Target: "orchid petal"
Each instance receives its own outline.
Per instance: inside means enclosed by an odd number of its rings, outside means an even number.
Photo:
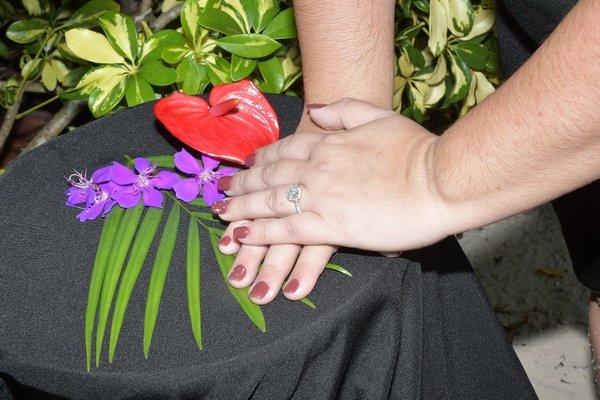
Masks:
[[[202,155],[201,157],[203,166],[204,166],[204,170],[208,171],[212,171],[218,168],[220,161],[212,157],[206,155]]]
[[[133,187],[128,187],[123,190],[115,190],[112,194],[112,198],[122,207],[126,209],[135,207],[139,204],[141,195],[138,190]]]
[[[116,204],[115,200],[109,199],[110,200],[106,201],[102,212],[102,216],[104,216],[108,214]]]
[[[177,168],[181,171],[188,174],[200,174],[203,170],[198,161],[189,153],[184,149],[174,155],[174,162]]]
[[[79,222],[84,222],[88,220],[93,220],[97,218],[101,213],[104,207],[104,203],[102,202],[98,202],[100,203],[96,203],[89,207],[85,208],[82,212],[77,215],[77,218],[81,221]]]
[[[111,176],[112,166],[108,166],[100,168],[93,173],[91,177],[91,180],[96,183],[103,183],[107,182],[111,180]]]
[[[152,187],[146,187],[142,192],[143,199],[144,205],[150,207],[161,208],[163,203],[163,194],[158,190]]]
[[[92,187],[88,187],[90,188],[85,189],[85,200],[86,206],[90,206],[91,205],[95,202],[96,194],[96,189],[95,191]]]
[[[115,162],[111,169],[111,177],[113,182],[120,185],[129,185],[134,183],[138,181],[138,176],[130,169],[121,164]]]
[[[210,206],[217,201],[222,200],[226,196],[222,193],[218,191],[217,182],[209,181],[204,183],[203,188],[203,198],[206,204]]]
[[[170,171],[160,171],[154,178],[150,179],[150,184],[154,187],[160,189],[172,189],[173,185],[180,181],[182,177],[178,174]]]
[[[70,207],[73,207],[77,205],[85,202],[86,196],[86,191],[82,189],[74,187],[70,187],[65,193],[67,197],[66,205]]]
[[[190,202],[197,198],[200,191],[200,183],[197,179],[193,178],[188,178],[180,181],[173,185],[173,189],[175,192],[177,198],[181,200],[186,202]]]
[[[134,166],[138,173],[143,173],[141,172],[146,171],[152,168],[152,164],[146,159],[141,157],[137,157],[139,158],[134,159],[133,164],[134,162]]]

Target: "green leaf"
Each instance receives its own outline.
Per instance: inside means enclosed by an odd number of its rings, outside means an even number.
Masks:
[[[278,14],[280,10],[279,2],[275,0],[256,0],[251,2],[251,8],[253,8],[253,12],[254,16],[252,24],[256,32],[261,32],[267,26],[274,16]]]
[[[451,70],[454,82],[450,92],[444,103],[445,106],[452,104],[461,100],[467,96],[471,80],[471,75],[469,70],[462,60],[451,53],[448,53],[451,61]]]
[[[126,101],[129,107],[130,107],[150,101],[154,100],[155,98],[154,92],[150,84],[143,78],[137,75],[127,76],[125,91],[125,95]]]
[[[188,42],[192,44],[196,43],[201,27],[199,23],[201,11],[197,0],[186,0],[181,12],[180,17],[183,32]]]
[[[190,218],[187,241],[186,266],[186,284],[187,290],[188,308],[193,335],[198,348],[202,349],[201,316],[201,294],[200,290],[201,284],[201,278],[200,274],[201,262],[200,252],[201,248],[200,243],[200,236],[197,222]]]
[[[444,0],[446,3],[446,13],[448,21],[448,27],[453,34],[459,37],[467,35],[472,29],[474,22],[474,10],[471,4],[470,0]]]
[[[251,5],[255,0],[221,0],[221,10],[231,16],[237,23],[240,27],[244,33],[249,33],[253,22],[256,16],[253,10],[256,9]]]
[[[189,204],[193,206],[204,207],[208,207],[208,206],[204,200],[200,197],[189,203]]]
[[[428,14],[430,10],[429,3],[427,0],[412,0],[413,5],[421,11],[427,14]]]
[[[409,59],[412,65],[419,69],[423,68],[425,65],[425,59],[423,55],[418,49],[413,46],[409,44],[404,47],[404,51]]]
[[[158,314],[164,286],[172,257],[176,241],[180,218],[180,206],[175,202],[172,207],[163,231],[157,251],[149,283],[145,313],[143,347],[144,345],[144,358],[148,358],[151,343]]]
[[[258,64],[259,69],[265,81],[267,91],[263,86],[263,91],[274,93],[281,93],[283,89],[285,80],[284,72],[282,66],[281,61],[277,57],[273,57],[264,61],[259,61]]]
[[[138,52],[138,45],[137,34],[134,21],[131,17],[113,12],[110,11],[103,14],[99,21],[99,23],[112,46],[119,54],[133,62],[137,56]]]
[[[238,81],[245,78],[253,72],[257,65],[257,61],[252,59],[243,58],[236,55],[232,55],[231,68],[231,79],[234,81]]]
[[[166,48],[162,51],[161,57],[164,61],[170,64],[177,64],[181,62],[181,60],[191,51],[187,48],[183,47],[172,47]]]
[[[66,27],[90,27],[95,25],[98,23],[98,19],[107,11],[119,12],[120,8],[119,4],[110,0],[93,0],[86,3],[72,14],[68,21],[63,25]]]
[[[122,56],[114,50],[110,43],[105,36],[91,30],[80,28],[69,29],[65,34],[65,37],[68,48],[78,57],[91,62],[103,64],[121,64],[125,62]]]
[[[100,238],[90,279],[87,304],[85,316],[85,330],[86,369],[90,372],[91,366],[92,343],[94,324],[99,300],[107,266],[113,253],[112,250],[124,211],[121,207],[115,206],[106,217]]]
[[[9,49],[8,48],[4,42],[0,40],[0,58],[2,58],[6,59],[9,53]]]
[[[96,333],[96,367],[99,366],[105,330],[113,299],[119,277],[132,241],[138,226],[143,210],[143,204],[125,211],[115,237],[113,249],[111,249],[110,256],[102,285],[99,309],[98,322]]]
[[[441,54],[445,47],[447,42],[447,35],[448,25],[446,13],[446,10],[441,0],[430,0],[429,25],[429,31],[428,46],[434,56]]]
[[[153,165],[155,165],[159,167],[172,169],[175,168],[174,159],[172,155],[157,155],[159,156],[154,156],[146,157],[147,160]]]
[[[228,284],[228,276],[236,257],[232,255],[226,255],[221,252],[218,247],[218,243],[223,232],[216,229],[209,230],[209,235],[214,254],[226,284],[231,294],[255,326],[262,332],[266,332],[266,324],[263,312],[259,306],[251,301],[248,297],[248,288],[236,288]]]
[[[350,277],[352,277],[352,274],[343,267],[337,264],[332,263],[328,263],[325,268],[339,272]]]
[[[9,26],[6,32],[6,36],[13,41],[17,43],[24,44],[32,42],[44,34],[49,27],[48,22],[41,19],[34,18],[34,19],[21,20],[13,23]]]
[[[456,54],[464,61],[466,65],[474,69],[479,70],[484,70],[489,57],[490,56],[489,51],[484,45],[477,43],[468,42],[464,43],[459,43],[452,47]]]
[[[123,97],[125,93],[126,79],[126,75],[118,75],[102,81],[100,86],[95,87],[89,94],[88,105],[93,115],[97,118],[108,113],[115,107],[116,107]]]
[[[214,213],[206,212],[192,212],[191,215],[196,218],[212,222],[220,222],[220,219],[213,214]]]
[[[495,14],[493,9],[486,9],[480,8],[475,14],[473,27],[467,35],[460,38],[460,40],[466,41],[485,34],[490,31],[494,24],[495,18]]]
[[[217,57],[214,64],[212,63],[206,65],[206,71],[211,83],[214,85],[217,85],[223,83],[227,83],[231,82],[231,66],[228,61],[221,57]]]
[[[163,212],[163,208],[157,208],[149,207],[147,210],[141,223],[132,246],[129,258],[121,279],[113,313],[109,344],[109,363],[113,361],[126,310],[138,278],[146,259],[152,243],[159,227]]]
[[[23,78],[27,79],[31,79],[35,77],[38,73],[40,70],[42,66],[42,60],[38,58],[36,59],[31,59],[25,63],[25,64],[21,69],[21,74]]]
[[[174,47],[182,47],[184,44],[184,38],[182,34],[173,30],[166,29],[155,33],[144,41],[140,53],[139,64],[159,59],[164,49]]]
[[[206,67],[198,63],[191,57],[189,60],[182,68],[187,64],[187,68],[184,73],[183,82],[182,88],[185,94],[191,95],[195,95],[203,92],[206,87],[209,83],[209,79],[207,75]]]
[[[293,8],[287,8],[274,17],[262,33],[267,36],[273,39],[288,39],[295,38],[297,34]]]
[[[223,49],[233,54],[246,58],[260,58],[268,56],[281,47],[279,43],[267,36],[259,34],[242,34],[238,35],[233,35],[224,37],[218,40],[217,43]]]
[[[34,15],[34,16],[46,14],[51,10],[51,5],[49,0],[21,0],[24,7],[29,15]]]
[[[218,9],[205,9],[200,16],[200,25],[212,30],[228,35],[234,35],[243,33],[243,31],[237,22],[228,14]]]
[[[41,80],[43,85],[47,90],[52,91],[56,88],[57,80],[57,76],[49,62],[45,62],[42,68]]]
[[[316,305],[309,299],[306,297],[302,299],[300,299],[300,303],[301,302],[309,307],[313,309],[316,309]]]
[[[160,60],[158,60],[147,62],[140,67],[137,74],[143,78],[151,84],[155,86],[164,86],[169,85],[173,83],[177,80],[177,74],[175,69],[165,66]]]
[[[116,76],[123,75],[127,72],[122,66],[103,65],[92,69],[84,73],[75,88],[60,92],[59,94],[61,98],[70,99],[80,99],[87,98],[90,92],[97,87],[102,86],[104,82],[109,80]]]

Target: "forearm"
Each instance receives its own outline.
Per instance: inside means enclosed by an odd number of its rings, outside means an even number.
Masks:
[[[434,145],[430,155],[430,162],[438,192],[444,201],[462,220],[453,222],[454,230],[464,230],[485,224],[529,209],[559,196],[600,177],[600,66],[596,61],[600,56],[600,8],[595,0],[582,0],[527,63],[490,98],[452,126]]]
[[[391,0],[359,0],[352,2],[342,1],[294,0],[295,14],[302,56],[305,99],[307,103],[331,103],[342,97],[352,97],[372,102],[385,108],[391,108],[394,70],[394,50],[393,43],[395,2]]]

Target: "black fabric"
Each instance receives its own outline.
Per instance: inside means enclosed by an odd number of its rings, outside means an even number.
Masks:
[[[557,0],[553,1],[537,0],[502,0],[497,7],[497,26],[502,65],[506,74],[511,75],[521,66],[556,27],[572,7],[576,4],[577,0]],[[600,222],[600,181],[595,181],[589,185],[559,198],[552,203],[560,222],[576,275],[581,283],[594,291],[600,292],[600,245],[597,232]]]
[[[162,300],[149,360],[142,357],[142,325],[150,265],[145,265],[127,312],[114,364],[103,363],[89,374],[84,369],[83,321],[89,275],[102,225],[99,221],[82,224],[75,220],[75,210],[64,207],[65,176],[75,169],[93,169],[126,155],[172,154],[174,150],[151,114],[151,103],[98,120],[47,144],[13,162],[0,180],[0,395],[0,399],[68,398],[79,399],[386,399],[532,399],[536,396],[456,240],[450,238],[435,246],[406,254],[411,260],[342,251],[334,259],[353,273],[352,279],[331,271],[324,273],[311,297],[318,307],[314,310],[280,296],[264,308],[268,330],[264,335],[254,328],[229,294],[203,232],[202,297],[204,350],[195,349],[187,317],[183,235],[178,242]],[[294,98],[271,97],[286,135],[292,133],[301,116],[302,101]],[[184,216],[181,231],[187,228]]]

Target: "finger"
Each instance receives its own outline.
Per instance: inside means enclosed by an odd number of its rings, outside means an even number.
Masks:
[[[232,222],[228,225],[219,241],[219,250],[224,254],[229,255],[234,254],[238,252],[241,244],[233,238],[233,230],[237,227],[246,224],[251,221],[243,220]]]
[[[302,247],[297,245],[283,244],[285,245],[276,245],[270,246],[266,256],[255,280],[249,291],[249,298],[257,304],[266,304],[273,300],[279,292],[284,280],[288,276],[294,265]]]
[[[330,130],[334,130],[351,129],[378,119],[398,115],[392,111],[384,109],[368,102],[349,98],[345,98],[321,108],[314,108],[309,111],[312,121],[323,129]]]
[[[228,280],[231,285],[238,288],[248,287],[254,280],[260,265],[268,251],[269,246],[264,246],[242,245],[237,255],[232,268],[228,276]]]
[[[267,164],[283,159],[307,160],[312,149],[321,139],[324,134],[308,132],[303,132],[291,135],[276,142],[261,148],[252,155],[247,158],[245,164],[249,167]]]
[[[299,300],[307,296],[313,289],[316,284],[317,280],[325,268],[331,257],[337,251],[337,247],[326,245],[321,245],[317,246],[304,246],[294,268],[283,290],[284,295],[291,300]]]
[[[301,211],[314,211],[311,205],[311,197],[309,192],[304,186],[287,185],[283,186],[278,186],[272,189],[252,193],[240,196],[230,198],[217,202],[212,205],[212,211],[225,221],[254,220],[254,219],[275,218],[288,216],[297,212],[296,207],[294,202],[288,199],[291,190],[299,190],[299,197],[298,204]]]
[[[234,238],[242,243],[256,245],[285,244],[299,244],[310,245],[327,244],[338,245],[342,238],[338,237],[338,233],[318,214],[311,212],[304,212],[286,217],[267,220],[257,220],[234,229],[233,234]]]
[[[218,186],[219,190],[224,192],[230,196],[236,196],[244,194],[269,189],[275,186],[289,184],[303,183],[302,177],[310,172],[310,162],[303,160],[281,160],[276,162],[251,168],[237,173],[231,177],[224,177],[219,180]]]

